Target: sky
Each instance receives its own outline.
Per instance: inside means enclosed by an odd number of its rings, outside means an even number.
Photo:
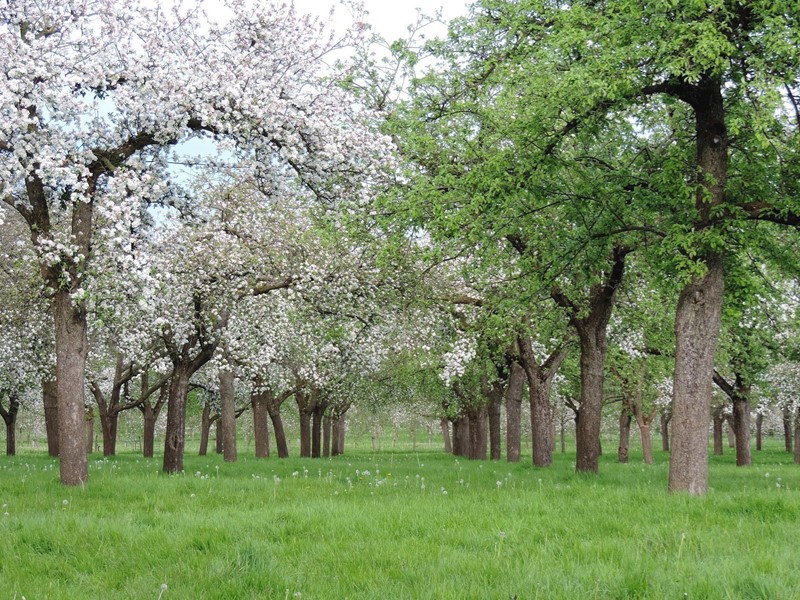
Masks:
[[[425,14],[432,14],[441,8],[443,20],[448,20],[466,14],[468,5],[472,2],[465,0],[363,0],[364,5],[369,14],[367,21],[377,33],[381,35],[390,42],[406,36],[407,32],[407,26],[414,23],[417,18],[417,9],[421,8]],[[331,0],[294,0],[297,8],[301,11],[326,16],[333,5],[336,9],[336,13],[347,23],[348,14],[346,8]],[[445,30],[443,29],[436,34],[443,34]]]

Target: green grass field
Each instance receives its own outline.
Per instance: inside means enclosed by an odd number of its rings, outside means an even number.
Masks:
[[[256,459],[243,454],[237,464],[224,464],[220,456],[187,456],[185,475],[161,475],[159,458],[149,461],[128,453],[109,459],[90,456],[91,481],[86,488],[63,488],[58,482],[58,463],[40,453],[0,459],[0,599],[146,598],[167,600],[189,598],[330,599],[439,598],[679,598],[800,598],[800,470],[775,442],[755,455],[753,468],[735,468],[732,453],[712,459],[709,496],[700,499],[666,494],[667,456],[658,453],[656,466],[645,467],[634,454],[630,465],[618,465],[611,454],[604,456],[599,477],[577,476],[573,471],[573,454],[557,455],[552,469],[535,470],[526,463],[471,462],[437,452],[355,451],[333,459]]]

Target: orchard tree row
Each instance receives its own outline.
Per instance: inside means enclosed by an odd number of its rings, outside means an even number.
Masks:
[[[792,3],[583,1],[482,0],[449,26],[447,39],[418,44],[425,22],[410,28],[409,38],[383,48],[357,12],[352,30],[332,34],[324,23],[277,2],[225,3],[232,17],[217,25],[198,7],[163,8],[99,1],[5,3],[0,8],[4,76],[0,88],[0,186],[4,280],[0,292],[0,399],[11,449],[16,413],[29,390],[43,394],[50,450],[60,458],[62,484],[86,483],[85,404],[98,406],[105,454],[114,454],[118,416],[125,409],[142,411],[145,454],[153,456],[155,418],[166,410],[164,471],[182,471],[189,392],[195,387],[216,398],[226,460],[236,460],[236,386],[251,397],[257,456],[266,455],[266,423],[271,420],[280,457],[288,453],[279,408],[290,397],[298,404],[302,456],[320,455],[321,433],[341,452],[342,417],[353,403],[413,406],[440,422],[453,451],[478,458],[489,439],[491,458],[501,458],[501,408],[505,406],[506,458],[519,461],[521,398],[529,399],[533,464],[544,468],[553,461],[555,403],[574,414],[577,471],[597,472],[603,405],[620,401],[621,458],[632,420],[640,430],[646,460],[652,460],[650,425],[671,426],[670,491],[705,494],[713,385],[729,399],[739,465],[750,464],[750,414],[778,410],[789,428],[798,427],[798,284],[800,32]]]

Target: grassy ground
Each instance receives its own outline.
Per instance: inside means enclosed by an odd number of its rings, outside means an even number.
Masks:
[[[577,476],[573,471],[574,455],[558,455],[552,469],[536,470],[524,463],[472,462],[435,452],[358,451],[333,459],[264,459],[242,456],[237,464],[224,464],[219,456],[187,456],[185,475],[161,475],[160,463],[125,454],[111,459],[91,456],[91,481],[85,489],[60,487],[56,461],[31,452],[14,458],[0,457],[0,598],[145,598],[373,599],[384,598],[571,598],[800,598],[800,470],[776,443],[755,456],[756,466],[744,469],[733,466],[733,454],[712,458],[709,495],[702,499],[666,494],[667,456],[657,455],[657,465],[645,468],[634,455],[630,465],[617,465],[613,456],[604,456],[599,477]]]

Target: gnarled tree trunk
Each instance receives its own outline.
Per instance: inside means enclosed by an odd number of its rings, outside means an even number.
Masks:
[[[7,456],[16,456],[16,424],[18,412],[20,404],[17,395],[11,395],[9,399],[9,408],[5,409],[0,403],[0,413],[6,425],[6,452]]]

